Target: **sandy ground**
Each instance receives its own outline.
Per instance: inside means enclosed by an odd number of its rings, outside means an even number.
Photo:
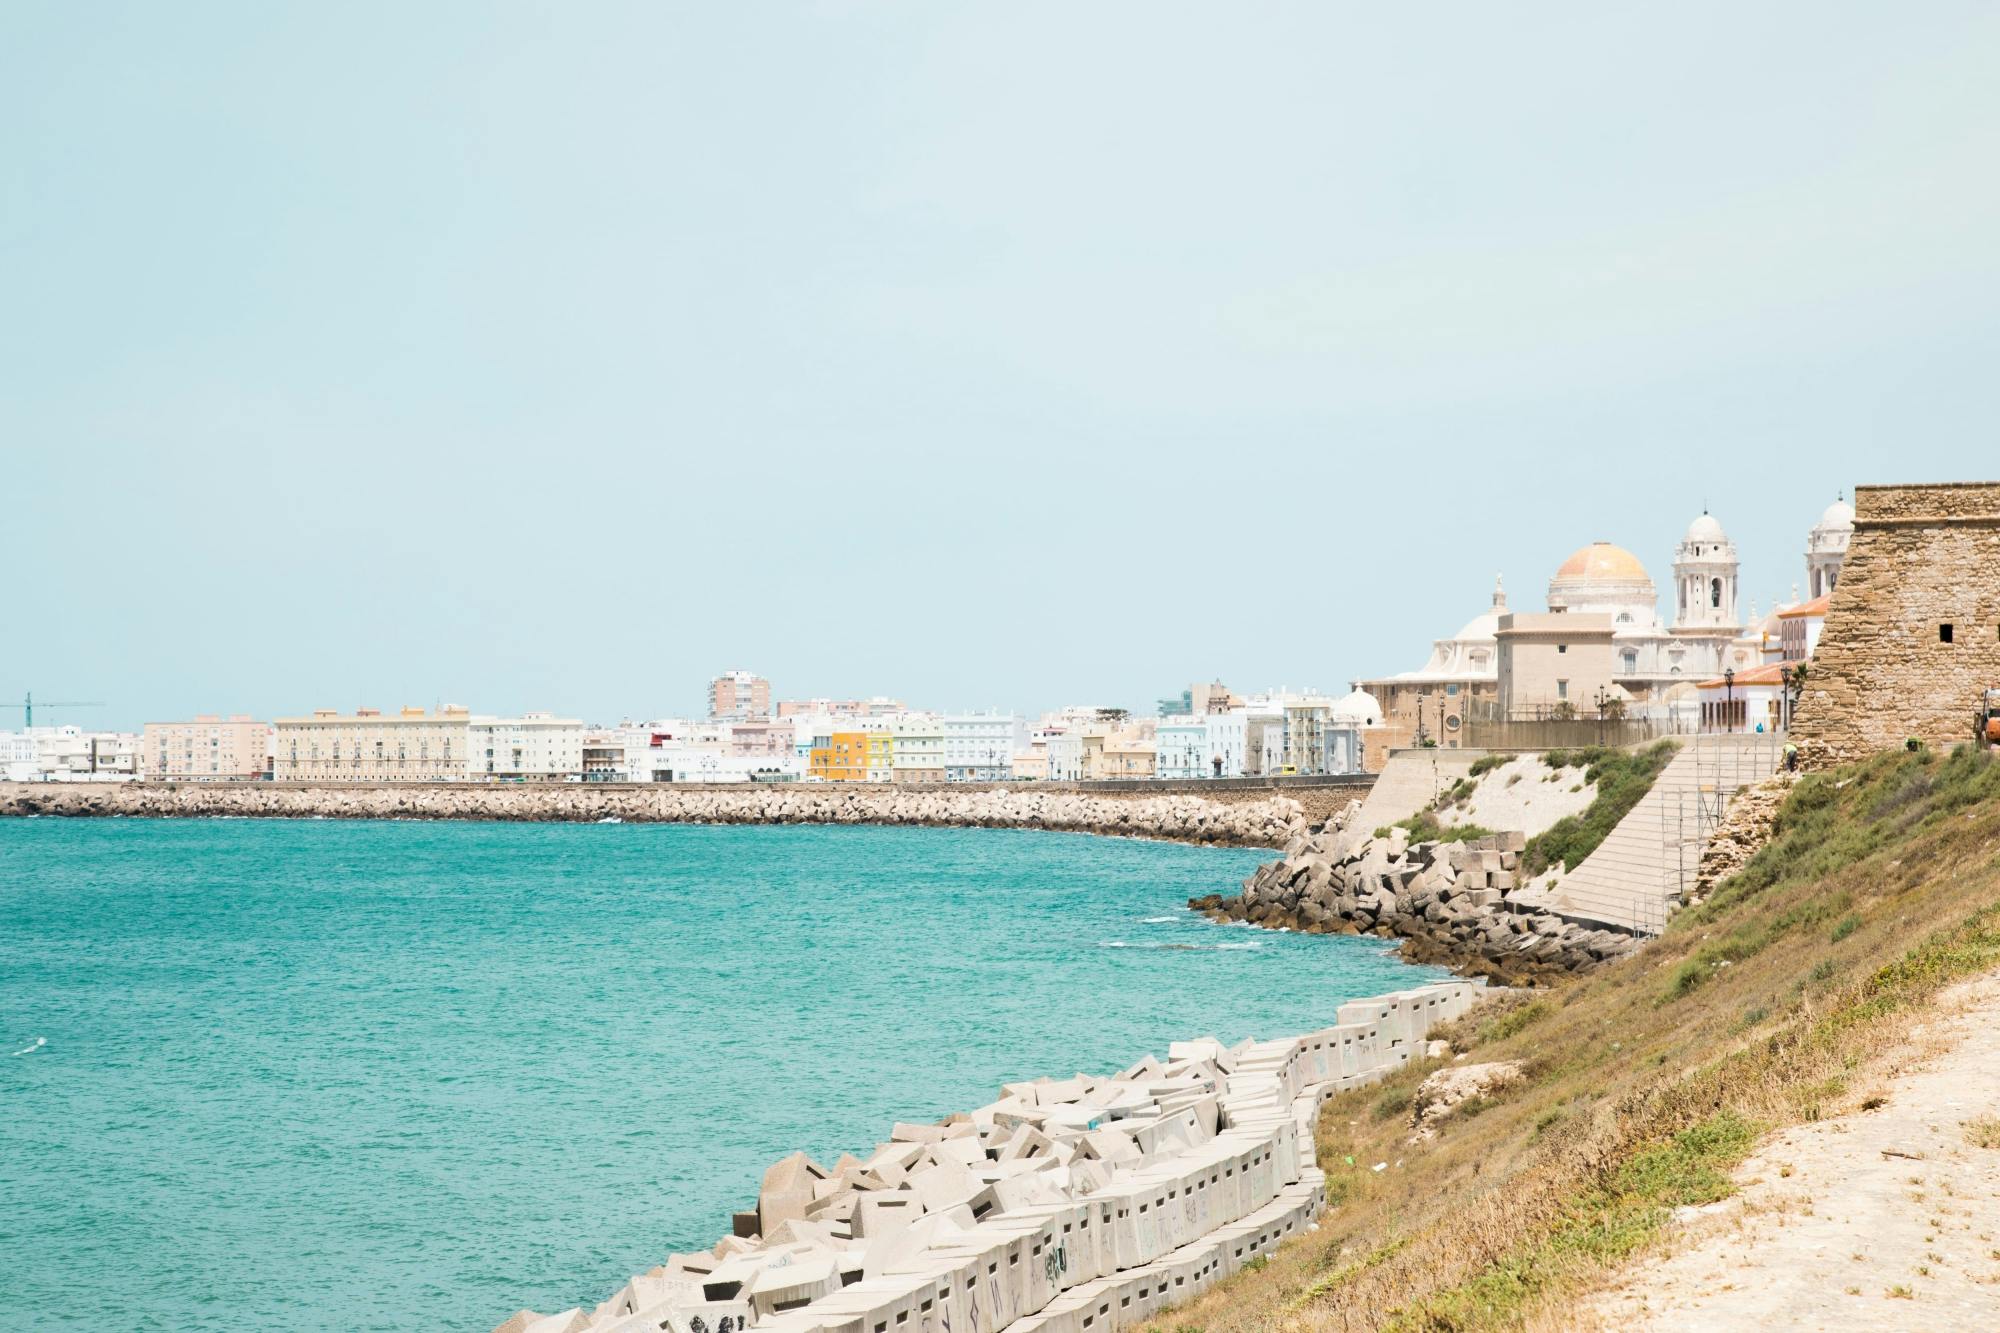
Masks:
[[[1537,753],[1511,760],[1477,778],[1478,785],[1465,808],[1440,811],[1439,820],[1446,825],[1474,824],[1496,830],[1519,830],[1532,838],[1566,816],[1583,812],[1595,797],[1595,788],[1584,784],[1585,768],[1550,769]]]
[[[1580,1326],[1620,1329],[1711,1330],[2000,1330],[2000,1147],[1973,1146],[1965,1122],[2000,1115],[2000,973],[1955,987],[1940,997],[1939,1016],[1887,1059],[1866,1091],[1887,1100],[1879,1107],[1783,1131],[1770,1139],[1738,1171],[1739,1195],[1686,1216],[1670,1255],[1642,1264],[1581,1311]]]

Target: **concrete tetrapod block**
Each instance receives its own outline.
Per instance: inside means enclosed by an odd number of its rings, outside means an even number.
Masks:
[[[765,1172],[759,1195],[758,1211],[760,1230],[768,1236],[780,1222],[793,1218],[805,1218],[807,1206],[814,1200],[814,1183],[825,1178],[825,1173],[817,1167],[805,1153],[797,1152],[777,1162]]]
[[[797,1256],[781,1266],[767,1266],[755,1275],[748,1285],[747,1294],[754,1311],[763,1318],[799,1307],[831,1294],[840,1288],[839,1271],[833,1254]]]

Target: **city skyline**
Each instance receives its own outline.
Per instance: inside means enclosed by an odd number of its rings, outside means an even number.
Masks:
[[[32,574],[14,587],[0,698],[105,699],[99,727],[188,714],[467,701],[504,713],[694,711],[701,683],[727,662],[755,665],[788,693],[870,694],[1031,713],[1083,699],[1137,707],[1191,679],[1319,686],[1398,669],[1483,602],[1496,571],[1525,596],[1578,544],[1604,538],[1636,552],[1658,580],[1689,518],[1710,508],[1740,544],[1747,595],[1764,604],[1797,581],[1797,534],[1854,484],[1987,475],[2000,333],[1997,18],[1977,5],[1930,6],[1921,17],[1784,4],[1655,15],[1566,6],[1537,19],[1319,9],[1251,16],[1187,7],[607,9],[577,25],[508,5],[398,12],[393,43],[365,11],[13,8],[0,23],[0,108],[33,132],[0,143],[10,229],[0,252],[0,438],[7,440],[7,548]]]

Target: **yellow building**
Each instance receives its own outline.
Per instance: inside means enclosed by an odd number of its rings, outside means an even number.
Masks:
[[[885,729],[867,732],[866,765],[866,779],[871,782],[888,782],[893,781],[894,732]]]
[[[855,731],[843,731],[816,736],[809,752],[809,774],[814,779],[831,782],[865,782],[869,776],[869,749],[870,733]]]

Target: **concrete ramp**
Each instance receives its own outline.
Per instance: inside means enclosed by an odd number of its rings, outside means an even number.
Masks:
[[[1702,735],[1689,737],[1650,790],[1583,863],[1559,881],[1546,902],[1547,909],[1581,924],[1613,927],[1642,934],[1657,935],[1687,886],[1692,885],[1702,851],[1737,792],[1774,774],[1782,757],[1783,736],[1769,735]]]
[[[1484,750],[1412,749],[1393,751],[1365,802],[1358,821],[1352,827],[1366,833],[1401,821],[1433,805],[1437,796],[1468,775],[1474,762],[1485,754]]]

